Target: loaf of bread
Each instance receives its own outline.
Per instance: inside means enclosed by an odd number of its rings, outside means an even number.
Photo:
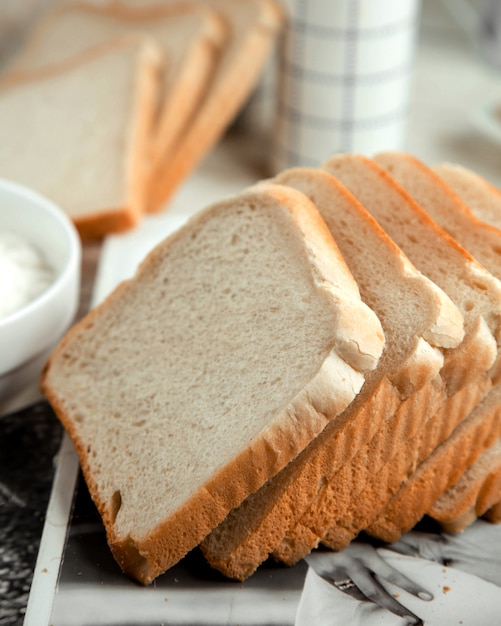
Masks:
[[[120,3],[99,5],[79,3],[56,6],[38,25],[11,71],[26,74],[31,74],[58,66],[64,68],[76,57],[86,56],[95,47],[105,47],[114,39],[121,36],[133,35],[152,38],[161,49],[167,61],[159,78],[159,101],[153,126],[150,132],[149,168],[154,169],[159,158],[165,158],[177,141],[183,134],[205,95],[210,84],[228,33],[227,24],[219,14],[205,5],[191,2],[175,2],[163,4],[147,4],[143,2],[135,7],[129,7]],[[101,123],[106,126],[108,119],[102,118]]]
[[[235,507],[300,453],[329,423],[338,428],[337,417],[358,394],[368,373],[376,368],[385,342],[380,321],[361,299],[356,282],[314,205],[298,191],[268,184],[211,207],[157,247],[142,264],[134,278],[123,284],[102,304],[71,330],[51,357],[43,375],[42,388],[72,438],[78,452],[86,481],[106,527],[109,546],[123,570],[146,584],[192,549]]]
[[[464,314],[466,337],[459,349],[448,353],[443,372],[451,402],[457,405],[455,395],[460,392],[469,396],[468,388],[479,394],[476,398],[477,403],[487,393],[496,375],[492,367],[497,357],[497,345],[492,345],[499,337],[499,326],[501,307],[499,281],[483,267],[463,248],[432,221],[419,204],[408,194],[373,161],[354,156],[334,158],[328,165],[329,171],[335,171],[357,196],[417,265],[444,289],[458,305]],[[434,417],[434,429],[426,429],[424,441],[416,442],[415,465],[425,461],[436,446],[445,440],[456,426],[468,415],[471,405],[463,400],[459,403],[460,411],[447,408]],[[386,512],[384,505],[396,497],[402,498],[405,491],[411,494],[413,481],[407,480],[384,493],[384,498],[376,502],[371,498],[370,519],[362,516],[358,525],[353,530],[353,537],[361,530],[366,529],[380,537],[382,520]],[[392,524],[392,538],[397,538],[397,527],[401,533],[413,526],[426,512],[426,497],[420,489],[420,502],[414,502],[408,511],[403,499],[398,508],[400,514],[409,518],[414,516],[414,521],[405,523],[400,519]],[[488,336],[478,329],[487,324],[490,330],[489,339],[491,347],[495,347],[490,363],[484,362],[481,369],[475,369],[479,362],[476,357],[486,352],[478,338]],[[489,378],[481,393],[480,386],[473,384],[488,371]],[[466,462],[471,463],[474,454],[480,454],[485,444],[480,441]],[[446,416],[445,428],[440,423],[439,415]],[[431,196],[430,203],[438,201],[438,193]],[[430,481],[430,494],[438,495]],[[373,480],[379,488],[381,481]],[[378,518],[376,531],[376,516],[381,511]],[[457,469],[461,471],[458,458]],[[448,276],[439,276],[444,271]],[[333,529],[329,533],[332,539]]]
[[[477,219],[469,209],[433,171],[416,159],[408,155],[392,153],[377,156],[375,160],[386,168],[391,174],[418,202],[437,223],[445,229],[480,260],[495,276],[501,277],[501,257],[499,253],[501,242],[501,231]],[[496,387],[499,383],[499,358],[489,372],[489,376],[495,387],[490,393],[497,395]],[[414,521],[407,522],[405,526],[411,526],[423,516],[425,510],[419,507],[413,507]],[[447,485],[452,485],[457,478],[461,465],[458,459],[454,466],[454,475],[449,478]],[[434,462],[431,452],[435,446],[429,446],[423,450],[423,458],[429,457],[425,463],[430,464]],[[404,502],[404,491],[412,492],[412,475],[399,495],[400,500]],[[481,453],[482,448],[475,450],[471,449],[472,456],[468,457],[468,464]],[[434,500],[439,494],[434,484],[432,491],[433,495],[428,502]],[[422,498],[423,506],[427,499]],[[469,436],[466,430],[464,436]],[[446,476],[445,470],[442,477]]]
[[[501,521],[495,517],[495,504],[501,500],[501,472],[498,455],[498,445],[496,444],[484,452],[476,463],[464,473],[456,484],[451,487],[434,503],[432,508],[428,513],[443,525],[448,532],[459,532],[472,523],[476,518],[485,514],[495,521]],[[465,220],[464,235],[475,239],[475,233],[478,233],[478,256],[484,254],[491,257],[490,262],[495,266],[499,253],[496,243],[501,223],[501,195],[498,189],[476,173],[458,165],[443,164],[433,167],[434,172],[456,193],[456,197],[462,202],[467,215],[473,213],[479,218],[469,234],[470,220]],[[495,269],[490,270],[496,273]]]
[[[430,419],[419,421],[419,428],[399,439],[400,445],[394,448],[395,455],[384,465],[366,462],[367,450],[363,450],[330,481],[326,481],[316,501],[287,534],[273,553],[276,558],[289,564],[297,562],[322,540],[335,550],[345,547],[361,530],[365,529],[407,480],[417,466],[428,457],[435,447],[447,438],[455,428],[485,396],[492,386],[493,371],[491,367],[486,380],[485,373],[489,366],[487,362],[483,371],[478,371],[480,378],[465,386],[460,386],[447,401],[433,413],[429,413]],[[365,166],[368,162],[368,177],[378,172],[372,162],[354,156],[337,158],[332,161],[344,169],[340,175],[340,180],[348,180],[371,209],[379,201],[381,206],[372,209],[379,216],[395,224],[394,228],[404,231],[416,223],[416,211],[408,208],[404,199],[393,198],[393,204],[398,210],[391,211],[392,192],[385,192],[385,183],[368,181],[365,187],[363,180]],[[442,373],[448,392],[453,388],[452,382],[462,378],[461,372],[465,372],[465,352],[463,344],[459,350],[448,351],[448,365]],[[467,276],[471,256],[464,252],[458,259],[456,277]],[[486,311],[492,315],[496,310],[496,285],[491,276],[491,306],[487,305]],[[473,294],[476,288],[474,274],[470,272],[469,285],[464,287],[463,303],[468,293]],[[370,443],[370,450],[378,446],[384,449],[384,433],[378,433]],[[421,256],[400,238],[401,243],[419,264]],[[443,244],[437,244],[438,250],[444,253],[450,239],[442,234]],[[424,219],[420,242],[424,245],[428,220]],[[436,227],[430,224],[428,240],[437,233]],[[420,512],[418,507],[413,508],[419,520],[425,511]],[[349,482],[354,475],[358,476],[353,487]],[[457,297],[450,282],[448,286],[451,294]],[[490,344],[494,342],[494,335],[490,334]],[[472,366],[476,357],[470,356]],[[492,327],[496,333],[495,321]],[[456,253],[456,246],[451,247]]]

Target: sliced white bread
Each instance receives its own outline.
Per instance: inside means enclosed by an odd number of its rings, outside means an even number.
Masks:
[[[377,155],[374,159],[377,164],[385,169],[392,177],[442,229],[450,235],[495,277],[501,280],[501,229],[478,218],[470,208],[469,203],[465,202],[439,175],[417,158],[404,153],[388,152]],[[496,383],[499,372],[490,370],[491,376]]]
[[[58,66],[62,68],[79,56],[85,55],[95,47],[104,46],[117,37],[132,34],[153,37],[168,59],[160,78],[161,95],[154,127],[151,133],[151,168],[160,155],[164,158],[172,149],[178,139],[185,131],[188,124],[204,97],[216,67],[221,49],[226,41],[227,31],[226,24],[217,12],[208,8],[205,4],[179,1],[165,4],[143,3],[130,7],[119,3],[99,5],[80,2],[57,6],[47,13],[34,32],[24,50],[10,71],[30,73]],[[108,123],[108,119],[101,119],[103,125]]]
[[[29,78],[13,78],[3,81],[0,91],[0,176],[27,185],[51,199],[70,216],[84,239],[99,237],[107,233],[124,230],[136,224],[143,210],[147,178],[145,163],[148,148],[149,132],[158,104],[158,78],[163,62],[163,54],[153,41],[133,37],[122,39],[77,60],[63,71],[48,72]]]
[[[480,175],[462,166],[448,163],[444,163],[433,167],[434,170],[455,192],[468,206],[473,213],[480,219],[498,228],[501,228],[501,191]]]
[[[457,483],[444,492],[428,512],[430,516],[440,523],[445,532],[454,533],[461,532],[478,518],[482,516],[501,500],[501,439],[498,439],[492,446],[485,450],[473,465],[466,470]]]
[[[282,10],[274,0],[208,0],[207,5],[218,11],[229,25],[229,35],[227,43],[220,57],[217,69],[207,93],[185,134],[181,137],[174,150],[167,153],[153,177],[149,202],[149,210],[154,212],[162,209],[186,176],[201,160],[229,126],[250,95],[258,80],[282,27],[284,17]]]
[[[499,260],[500,252],[498,236],[501,225],[501,196],[500,191],[479,175],[461,166],[447,163],[434,167],[432,171],[446,183],[453,194],[463,202],[463,208],[460,212],[454,211],[447,199],[442,196],[439,203],[443,214],[443,219],[447,219],[452,223],[448,231],[460,241],[464,238],[463,242],[488,269],[499,276]],[[500,444],[496,444],[485,452],[472,467],[467,469],[465,473],[455,485],[451,487],[434,503],[429,515],[441,523],[445,530],[451,532],[459,532],[472,523],[477,517],[486,513],[495,502],[501,498],[501,488],[498,489],[498,476],[500,463],[497,451]],[[405,154],[405,163],[407,168],[419,167],[422,176],[431,174],[429,169]],[[390,166],[395,155],[383,155]],[[476,221],[471,219],[472,212],[478,219]],[[394,163],[391,174],[395,175]]]
[[[403,154],[388,153],[376,156],[375,161],[389,172],[392,176],[440,226],[471,252],[496,276],[501,276],[501,232],[497,229],[479,221],[449,187],[434,173],[422,163],[413,157]],[[433,498],[440,496],[440,488],[452,484],[457,477],[456,467],[452,467],[454,473],[447,481],[432,481],[419,505],[413,500],[403,498],[406,491],[414,498],[413,481],[417,479],[410,472],[406,481],[400,485],[397,481],[398,495],[401,510],[406,510],[408,506],[413,514],[406,514],[407,518],[414,516],[413,522],[406,520],[406,529],[419,520],[426,513],[424,502],[433,502]],[[331,527],[325,542],[332,548],[340,549],[359,531],[363,529],[370,518],[361,516],[359,507],[357,511],[358,525],[351,527],[347,514],[341,516],[335,529]],[[436,437],[433,433],[437,426],[433,424],[433,429],[428,428],[425,442],[411,442],[411,446],[418,450],[417,459],[439,472],[437,462],[433,457],[433,451],[437,444],[445,440],[452,433],[448,430],[441,429]],[[447,412],[455,415],[455,422],[459,423],[459,415],[464,415],[468,408],[462,399],[455,397],[447,403]],[[447,500],[451,505],[451,514],[449,527],[453,527],[452,516],[454,510],[458,510],[462,506],[460,502],[461,497],[471,499],[463,508],[467,508],[474,496],[462,489],[458,494],[454,509],[452,494],[448,495]],[[499,376],[499,367],[493,366],[489,372],[492,383],[497,384]],[[393,463],[386,469],[391,479],[398,473]],[[378,487],[384,483],[384,474],[374,477],[374,485]],[[489,400],[490,412],[496,412],[496,406]],[[371,503],[374,511],[378,509],[373,498]],[[450,445],[459,445],[457,436],[453,441]],[[476,457],[473,453],[468,462],[473,462]],[[465,428],[463,437],[471,436]],[[466,520],[462,519],[455,525],[464,524]],[[447,514],[442,508],[442,519]],[[380,499],[379,510],[384,501]],[[477,469],[477,483],[480,481]],[[455,409],[450,405],[454,401]],[[444,469],[443,478],[447,475]],[[478,428],[473,425],[469,429]]]
[[[387,170],[416,200],[425,211],[445,230],[467,249],[496,277],[501,278],[501,230],[479,219],[443,179],[438,174],[411,155],[399,153],[384,153],[375,158],[376,162]],[[481,498],[477,507],[473,507],[474,494],[481,482],[482,471],[486,473],[486,482],[492,484],[490,466],[485,459],[476,463],[474,471],[466,471],[464,479],[460,480],[456,489],[451,487],[429,513],[434,516],[433,511],[440,511],[440,520],[447,524],[448,529],[463,528],[474,520],[474,510],[485,512],[496,501],[491,499],[489,505],[485,504],[485,498]],[[492,187],[486,185],[486,190],[491,190],[492,205],[487,203],[487,198],[483,195],[483,204],[489,216],[496,212],[493,206],[497,201],[497,194],[492,192]],[[463,184],[465,188],[472,189],[469,193],[469,198],[473,203],[478,195],[474,186],[467,185],[470,177],[467,173]],[[496,369],[490,371],[494,383],[499,384],[499,363]],[[460,180],[462,169],[454,170],[456,181]],[[492,453],[485,456],[496,464],[496,457]],[[461,510],[460,519],[455,520],[454,515]],[[493,467],[493,473],[497,473],[497,467]]]
[[[67,334],[48,362],[41,386],[75,444],[89,489],[105,524],[109,544],[122,570],[146,584],[196,546],[235,506],[286,465],[320,433],[358,395],[366,373],[376,367],[385,342],[378,317],[361,301],[358,287],[314,205],[298,192],[269,184],[213,206],[161,244],[143,262],[134,278],[118,287],[112,295]]]
[[[466,344],[471,348],[467,334],[477,327],[478,317],[487,320],[493,336],[499,338],[499,305],[495,304],[499,293],[498,281],[473,259],[471,255],[461,248],[437,226],[410,196],[376,164],[362,157],[334,158],[334,167],[329,167],[329,171],[336,171],[370,211],[428,276],[433,277],[449,294],[463,310],[467,335]],[[401,520],[414,517],[413,526],[426,512],[425,506],[441,494],[437,490],[440,481],[430,481],[427,492],[422,495],[420,503],[410,500],[414,493],[414,485],[419,479],[416,471],[416,479],[412,473],[389,502],[398,500],[403,515],[391,525],[394,538],[396,529],[402,524],[402,532],[409,529],[409,523]],[[479,352],[450,354],[449,368],[445,367],[444,372],[450,373],[457,364],[467,374],[468,357],[473,366],[477,357],[482,355],[482,347],[478,346]],[[378,508],[371,512],[373,520],[363,518],[361,530],[368,524],[370,532],[377,535],[389,515],[385,512],[396,508],[388,504],[375,520]],[[450,429],[444,433],[440,430],[440,439],[428,438],[419,444],[418,461],[423,462],[441,440],[450,436]],[[487,443],[479,437],[475,439],[477,446],[463,462],[470,463],[480,454]],[[332,546],[335,529],[330,529],[327,543]],[[489,371],[491,382],[496,379],[496,368]],[[457,379],[456,384],[449,387],[450,394],[458,392]],[[457,473],[450,477],[448,485],[457,480]],[[470,437],[471,431],[465,427],[464,439]],[[492,409],[486,418],[486,423],[492,419]],[[476,279],[482,275],[487,279],[485,283]],[[447,278],[439,275],[444,269],[448,274]],[[450,258],[448,265],[444,266],[447,254]],[[402,496],[406,491],[409,495],[409,501]],[[466,416],[463,411],[456,423]],[[437,200],[432,193],[429,201]]]
[[[401,444],[403,438],[410,438],[445,397],[445,387],[438,375],[443,361],[442,348],[456,347],[463,337],[462,316],[444,293],[418,271],[357,201],[332,176],[318,170],[296,169],[282,173],[273,181],[300,190],[314,202],[335,238],[350,269],[359,284],[362,297],[378,315],[385,331],[386,347],[378,367],[368,378],[360,394],[340,417],[344,427],[332,424],[295,460],[230,514],[203,542],[202,549],[210,564],[230,577],[242,579],[250,575],[277,545],[341,467],[347,466],[355,454],[361,463],[360,471],[346,477],[346,490],[363,491],[364,483],[358,481],[362,474],[362,466],[369,472],[375,472]],[[379,432],[382,436],[378,442],[373,435]]]

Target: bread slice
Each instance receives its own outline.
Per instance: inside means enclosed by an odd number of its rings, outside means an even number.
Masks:
[[[284,16],[282,10],[274,0],[209,0],[208,5],[218,11],[230,26],[229,39],[225,48],[221,55],[218,66],[209,89],[189,127],[172,152],[168,150],[153,177],[149,202],[149,211],[154,212],[162,209],[185,177],[200,161],[226,130],[253,90],[282,28]]]
[[[157,160],[169,153],[186,128],[202,100],[210,83],[227,36],[227,25],[217,12],[208,8],[205,3],[177,2],[162,4],[142,4],[134,7],[117,3],[98,6],[81,2],[58,6],[49,11],[36,29],[24,51],[16,61],[11,71],[27,73],[57,67],[63,68],[76,57],[84,56],[95,47],[105,47],[118,36],[131,35],[152,37],[161,48],[168,60],[161,75],[160,90],[160,100],[154,126],[151,130],[150,167],[154,167]],[[103,119],[101,124],[107,124],[109,120]]]
[[[274,181],[298,189],[313,200],[334,236],[360,288],[363,299],[376,311],[385,331],[386,347],[378,367],[368,378],[360,394],[341,416],[344,432],[330,424],[297,459],[229,515],[203,542],[202,549],[210,564],[229,576],[241,579],[251,574],[277,545],[341,467],[351,465],[349,461],[355,454],[364,467],[373,471],[392,455],[403,437],[409,437],[445,398],[445,389],[438,374],[443,362],[442,347],[452,348],[460,342],[463,336],[458,310],[437,286],[419,273],[358,202],[331,176],[318,170],[298,169],[284,172]],[[358,487],[356,472],[346,477],[346,489]],[[373,434],[382,432],[381,440],[375,444]]]
[[[136,224],[143,210],[147,171],[144,166],[148,147],[149,133],[158,102],[158,77],[163,61],[162,53],[153,41],[134,37],[118,40],[71,64],[63,71],[59,69],[27,78],[12,77],[1,84],[0,96],[0,175],[34,189],[48,197],[65,210],[74,222],[83,238],[88,239],[127,229]]]
[[[474,172],[460,165],[448,163],[444,163],[433,167],[434,170],[465,203],[476,216],[481,220],[501,229],[501,191],[481,176]]]
[[[358,287],[316,209],[301,193],[271,185],[214,205],[161,244],[146,258],[133,279],[120,285],[106,301],[69,332],[50,359],[43,376],[42,388],[75,443],[89,490],[104,521],[110,547],[123,570],[146,584],[186,554],[240,502],[291,461],[330,421],[337,428],[337,415],[358,395],[366,373],[376,367],[385,341],[377,316],[361,301]]]
[[[454,242],[449,237],[441,236],[446,245],[440,243],[435,234],[439,229],[410,197],[374,163],[363,158],[359,159],[355,158],[346,159],[339,167],[341,180],[349,180],[352,187],[357,187],[358,197],[362,200],[372,213],[376,215],[392,237],[394,237],[429,276],[435,278],[453,298],[464,312],[467,332],[477,323],[479,314],[488,321],[493,336],[499,337],[499,306],[494,303],[500,288],[496,286],[496,279],[478,264],[472,265],[474,261],[470,255],[453,243],[449,246],[451,259],[447,267],[448,279],[444,280],[433,267],[439,268],[446,258],[447,240]],[[410,480],[406,481],[392,501],[398,499],[400,506],[412,508],[404,513],[409,519],[413,516],[415,524],[426,512],[422,507],[428,500],[428,494],[422,494],[419,502],[405,500],[403,496],[404,492],[413,493],[414,489],[413,484],[419,479],[412,476]],[[375,533],[376,526],[378,534],[387,519],[386,510],[396,508],[387,506],[376,521],[365,520],[369,525],[370,532]],[[481,305],[482,294],[474,295],[481,283],[475,277],[478,271],[487,278],[486,288],[490,293]],[[468,463],[481,453],[486,442],[479,440],[477,448],[471,451]],[[433,450],[433,445],[426,445],[417,458],[422,462]],[[459,365],[464,368],[467,354],[460,355]],[[409,214],[407,229],[402,223],[402,215]],[[450,364],[458,363],[457,355],[451,354]],[[490,370],[492,382],[496,380],[496,368]],[[396,535],[396,529],[400,523],[395,522],[392,526],[392,536]],[[431,255],[430,248],[433,243],[439,254]],[[429,194],[431,203],[437,201],[437,194]],[[429,492],[435,494],[436,482],[429,487]],[[480,305],[480,309],[475,312],[469,304]],[[333,533],[331,529],[328,540],[330,546]],[[346,161],[355,162],[350,169]],[[470,356],[470,361],[474,361],[476,353]],[[463,269],[461,272],[461,258],[463,258]],[[424,226],[430,224],[427,232]],[[383,193],[386,185],[386,198]],[[468,284],[465,279],[469,273]],[[404,530],[408,529],[407,522]]]
[[[444,492],[427,513],[440,523],[445,532],[454,533],[460,532],[488,511],[501,500],[501,439],[497,439],[493,445],[485,450],[473,465],[466,470],[457,483]]]
[[[375,156],[375,162],[386,170],[398,184],[406,190],[426,213],[491,273],[496,279],[501,279],[501,229],[478,218],[469,207],[444,181],[439,175],[417,158],[404,153],[388,152]],[[499,373],[491,371],[491,376],[496,383]]]

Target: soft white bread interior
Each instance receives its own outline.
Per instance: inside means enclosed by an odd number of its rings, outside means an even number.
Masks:
[[[385,342],[379,318],[360,299],[359,289],[314,205],[300,192],[268,184],[211,207],[157,247],[141,265],[135,278],[123,284],[102,304],[71,330],[50,358],[41,387],[75,443],[90,492],[104,520],[111,549],[124,571],[146,584],[192,549],[240,502],[291,461],[302,449],[345,409],[359,393],[367,373],[376,368]]]
[[[355,198],[330,175],[322,171],[302,168],[281,173],[274,181],[302,192],[314,202],[335,238],[346,261],[361,290],[362,299],[377,313],[385,331],[386,347],[377,369],[369,375],[362,391],[341,417],[343,425],[342,431],[339,421],[328,426],[298,458],[230,514],[203,542],[204,554],[211,564],[228,576],[242,579],[249,575],[277,546],[304,513],[314,507],[317,496],[335,476],[342,465],[348,465],[355,454],[351,476],[361,478],[362,466],[374,473],[393,449],[392,436],[405,430],[409,437],[445,398],[445,387],[436,380],[444,360],[442,349],[456,347],[464,337],[462,315],[445,293],[417,270]],[[347,475],[346,490],[362,496],[365,484],[361,481],[350,484]],[[383,439],[378,448],[371,440],[377,430]],[[346,446],[342,436],[346,434],[359,445]],[[419,403],[404,401],[421,391]],[[398,434],[393,444],[398,447],[401,442]],[[414,410],[406,412],[408,405]]]
[[[27,78],[12,77],[3,81],[0,91],[0,172],[2,176],[32,188],[51,199],[71,217],[83,238],[98,237],[110,231],[120,231],[135,225],[143,211],[147,172],[145,166],[150,130],[158,104],[158,76],[165,59],[154,41],[132,37],[114,41],[106,47],[77,60],[63,71],[46,72]]]

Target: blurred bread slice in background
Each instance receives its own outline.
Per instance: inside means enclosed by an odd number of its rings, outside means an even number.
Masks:
[[[134,37],[120,39],[75,60],[64,69],[59,68],[30,76],[14,76],[3,81],[0,91],[0,175],[34,189],[56,202],[71,217],[83,238],[87,239],[130,228],[138,222],[143,209],[146,184],[145,158],[152,124],[159,100],[158,77],[164,61],[161,50],[153,40]]]
[[[168,60],[162,73],[160,85],[161,95],[154,131],[151,135],[150,159],[168,152],[185,129],[205,94],[212,78],[220,52],[226,38],[226,26],[219,14],[203,5],[189,2],[175,2],[164,4],[147,4],[143,2],[135,7],[118,4],[93,5],[84,3],[67,4],[56,8],[47,14],[34,31],[26,47],[12,65],[11,71],[24,72],[42,71],[46,68],[65,67],[76,57],[86,54],[96,46],[107,46],[111,40],[121,35],[132,34],[152,37],[163,50]]]
[[[164,155],[153,178],[149,198],[149,211],[154,212],[162,209],[187,175],[202,159],[224,133],[248,99],[259,78],[272,51],[274,43],[282,27],[284,16],[280,6],[273,0],[209,0],[206,4],[219,12],[229,25],[228,42],[222,54],[210,87],[187,131],[182,137],[173,151]]]

